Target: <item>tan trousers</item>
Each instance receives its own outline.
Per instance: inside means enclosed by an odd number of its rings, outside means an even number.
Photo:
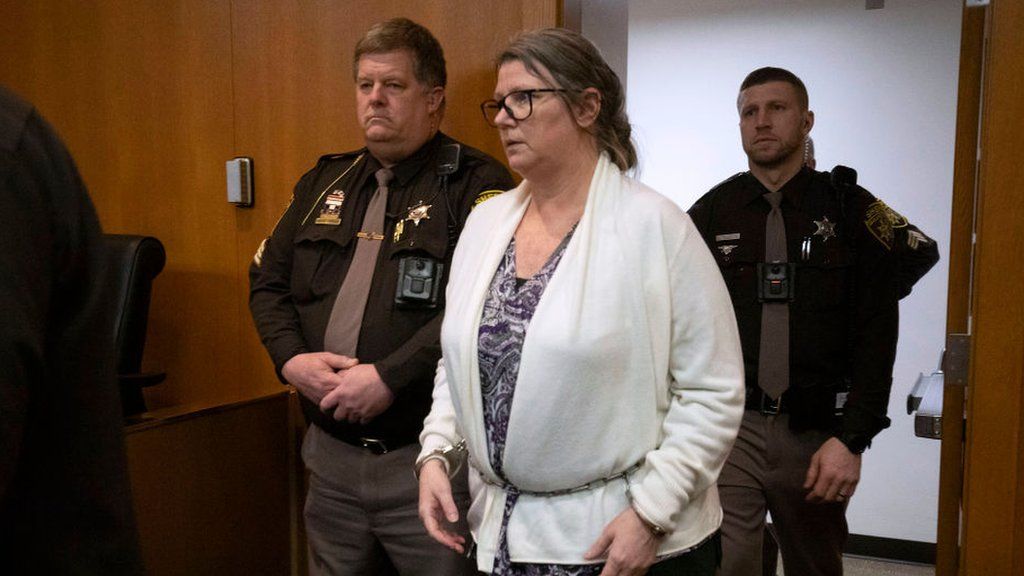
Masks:
[[[842,572],[842,551],[848,535],[844,503],[814,504],[804,500],[808,491],[802,487],[811,457],[830,436],[826,433],[812,430],[796,434],[789,429],[788,415],[764,415],[749,409],[744,414],[739,436],[719,478],[718,483],[724,515],[722,530],[723,555],[721,576],[761,576],[764,528],[766,512],[771,512],[786,575],[804,576],[840,576]]]
[[[413,473],[415,459],[419,451],[419,444],[412,444],[382,455],[339,441],[312,424],[303,443],[302,455],[309,473],[309,485],[304,512],[309,551],[310,576],[371,576],[399,574],[403,576],[458,576],[476,573],[474,562],[446,548],[428,536],[418,516],[418,484]],[[465,517],[469,502],[467,479],[464,473],[452,483],[453,491],[460,513],[459,527],[469,541]]]

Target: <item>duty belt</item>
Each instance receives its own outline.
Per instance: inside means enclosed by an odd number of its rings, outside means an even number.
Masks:
[[[348,433],[343,433],[339,431],[327,431],[327,433],[336,439],[356,447],[365,449],[375,455],[382,455],[411,444],[418,440],[412,438],[389,437],[387,438],[364,436]]]
[[[625,479],[628,485],[628,476],[636,471],[641,467],[641,463],[639,462],[629,468],[616,474],[588,482],[578,486],[570,488],[547,491],[535,491],[522,489],[508,482],[496,483],[487,477],[482,472],[479,472],[481,479],[487,484],[501,488],[507,492],[523,495],[549,497],[561,496],[590,490],[609,483],[620,478]]]
[[[783,393],[778,399],[773,399],[756,386],[747,389],[745,405],[745,409],[758,411],[761,415],[775,415],[789,413],[792,405],[792,398],[789,394],[798,393],[811,394],[815,392],[796,391],[792,388]],[[844,390],[824,392],[821,398],[830,404],[833,414],[838,416],[843,414],[848,393]]]
[[[775,415],[788,412],[788,406],[784,399],[786,395],[784,392],[778,399],[773,399],[757,387],[752,387],[747,390],[745,406],[746,410],[755,410],[764,415]]]

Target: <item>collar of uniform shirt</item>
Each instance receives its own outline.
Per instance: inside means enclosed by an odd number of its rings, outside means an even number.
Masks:
[[[799,209],[804,192],[808,189],[812,181],[812,170],[805,166],[780,188],[783,193],[783,201]],[[745,197],[743,201],[744,205],[760,200],[762,196],[770,191],[759,182],[749,171],[746,175],[746,180],[744,189]]]
[[[391,167],[394,176],[389,187],[400,188],[404,187],[424,168],[430,168],[442,141],[447,139],[439,130],[434,136],[410,156]]]

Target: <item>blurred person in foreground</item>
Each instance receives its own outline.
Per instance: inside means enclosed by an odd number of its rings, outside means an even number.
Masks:
[[[654,574],[714,575],[719,558],[718,531],[722,515],[714,483],[735,437],[742,410],[743,370],[736,325],[726,288],[710,254],[688,216],[671,201],[624,174],[637,164],[620,81],[590,42],[572,31],[549,29],[519,35],[498,57],[495,97],[481,105],[488,121],[498,128],[511,167],[525,178],[519,187],[480,206],[469,219],[455,254],[432,407],[420,439],[420,514],[431,536],[459,552],[471,545],[446,526],[458,518],[449,491],[449,475],[458,468],[460,447],[468,451],[472,500],[468,521],[477,546],[477,568],[495,574],[617,575]]]
[[[33,107],[0,86],[0,352],[0,572],[10,574],[141,575],[142,569],[124,452],[122,415],[115,372],[113,334],[103,332],[111,313],[104,298],[100,224],[75,164],[55,132]]]

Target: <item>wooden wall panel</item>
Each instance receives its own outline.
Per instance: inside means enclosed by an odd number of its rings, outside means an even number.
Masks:
[[[237,212],[240,276],[237,301],[244,302],[247,295],[246,270],[259,243],[268,235],[289,201],[294,183],[323,154],[361,148],[363,135],[356,122],[352,58],[355,42],[374,23],[394,16],[406,16],[428,27],[444,46],[448,72],[447,108],[442,130],[503,160],[503,154],[496,132],[483,121],[478,104],[492,95],[495,78],[492,58],[508,39],[521,29],[556,24],[558,1],[465,0],[438,2],[379,1],[371,4],[363,2],[283,2],[270,0],[261,2],[237,1],[233,3],[234,70],[237,154],[255,158],[257,205],[252,211]],[[267,388],[278,384],[250,320],[242,327],[244,379]]]
[[[150,576],[225,574],[255,574],[282,575],[290,572],[289,478],[292,442],[289,432],[289,395],[280,389],[277,394],[224,406],[193,409],[175,407],[151,412],[147,421],[129,427],[126,432],[127,458],[144,562]]]
[[[167,382],[146,393],[152,407],[243,398],[277,389],[278,384],[254,329],[247,306],[249,261],[288,203],[293,184],[320,154],[360,147],[362,138],[355,122],[351,56],[356,39],[374,22],[402,14],[429,26],[445,46],[449,72],[448,108],[443,130],[500,158],[502,154],[496,133],[483,122],[477,105],[493,92],[492,57],[519,30],[557,24],[562,12],[557,0],[501,0],[422,2],[188,0],[174,2],[115,0],[88,2],[0,0],[0,37],[5,41],[0,80],[35,102],[66,139],[90,189],[106,231],[155,235],[167,246],[168,265],[155,284],[144,368],[169,372]],[[256,207],[238,210],[225,202],[224,161],[237,155],[255,158]]]
[[[168,381],[147,393],[153,406],[240,396],[236,339],[240,325],[234,209],[225,202],[224,161],[234,154],[231,74],[230,7],[227,0],[177,2],[106,0],[96,2],[6,2],[0,7],[4,57],[0,66],[0,80],[33,101],[63,135],[83,174],[106,232],[149,234],[162,240],[168,253],[167,266],[155,283],[144,367],[168,371]]]

